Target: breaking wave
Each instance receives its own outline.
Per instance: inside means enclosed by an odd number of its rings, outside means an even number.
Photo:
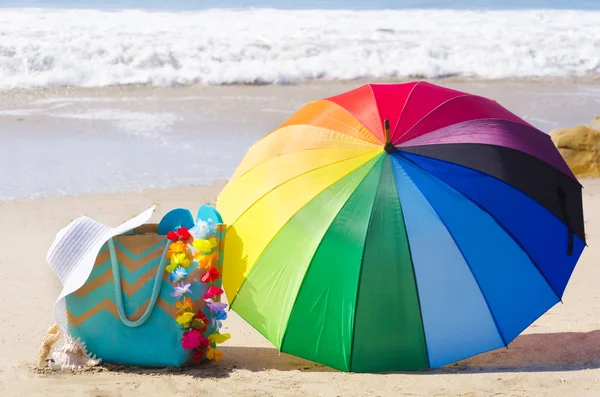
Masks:
[[[320,79],[327,80],[462,77],[485,79],[543,77],[576,77],[597,74],[600,69],[600,11],[524,10],[504,11],[426,10],[385,10],[371,11],[254,9],[240,10],[217,9],[185,12],[159,12],[136,10],[111,11],[72,9],[0,9],[0,88],[66,86],[101,86],[139,84],[161,85],[201,84],[287,84]]]

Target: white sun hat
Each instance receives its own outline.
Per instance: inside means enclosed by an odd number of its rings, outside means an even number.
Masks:
[[[93,268],[97,256],[101,248],[110,238],[122,234],[146,223],[151,217],[156,206],[153,206],[140,214],[116,227],[112,228],[85,216],[78,218],[58,232],[47,254],[47,261],[61,281],[63,288],[56,302],[54,310],[54,316],[63,333],[69,334],[67,318],[65,297],[81,288],[87,280]]]

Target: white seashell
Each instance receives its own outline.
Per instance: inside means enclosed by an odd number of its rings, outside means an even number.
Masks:
[[[81,342],[79,338],[75,339],[69,336],[65,336],[65,344],[60,348],[52,353],[51,357],[50,368],[57,370],[78,370],[95,366],[101,363],[101,359],[87,352],[87,349],[85,343]]]

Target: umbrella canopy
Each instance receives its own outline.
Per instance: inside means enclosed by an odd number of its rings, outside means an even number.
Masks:
[[[309,103],[251,148],[216,202],[228,228],[224,251],[223,284],[232,308],[280,350],[345,371],[364,372],[419,369],[442,366],[481,352],[504,346],[561,299],[568,280],[585,245],[581,187],[548,137],[492,100],[422,82],[393,85],[367,85],[341,95]]]

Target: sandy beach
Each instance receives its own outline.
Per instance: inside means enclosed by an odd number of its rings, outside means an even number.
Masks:
[[[369,83],[398,83],[421,80],[491,99],[545,133],[586,123],[600,115],[600,2],[596,0],[343,0],[173,0],[167,3],[156,0],[0,0],[0,270],[0,396],[179,397],[313,396],[332,397],[437,396],[600,397],[600,257],[600,179],[582,180],[587,244],[561,301],[532,324],[508,346],[441,368],[417,372],[369,374],[345,373],[280,352],[232,310],[222,329],[233,336],[222,347],[223,361],[184,368],[152,369],[106,364],[77,373],[36,369],[39,345],[48,327],[54,323],[53,308],[62,286],[46,261],[46,253],[59,230],[83,214],[113,227],[156,204],[153,222],[175,207],[196,209],[203,204],[213,204],[251,145],[280,125],[308,102],[335,96]],[[449,304],[458,284],[445,282],[453,288],[445,295],[430,287],[448,305],[430,316],[434,319],[452,319],[433,329],[447,331],[451,323],[465,325],[457,334],[478,329],[475,324],[457,320],[450,309],[462,310],[476,298]],[[567,140],[561,152],[578,156],[598,162],[597,141]],[[422,271],[428,275],[449,277],[447,250],[424,263],[440,266]],[[472,290],[477,285],[502,343],[504,336],[481,286],[473,279]],[[289,293],[277,271],[272,273],[283,294]],[[503,310],[510,323],[521,314]],[[440,243],[430,229],[420,235]],[[523,291],[533,291],[532,283],[522,283]],[[397,97],[390,96],[390,109],[396,108]],[[422,216],[414,216],[414,224],[425,224]],[[494,277],[488,277],[493,288],[501,283]],[[248,227],[249,235],[261,236],[261,232]],[[388,327],[391,335],[405,324]],[[394,352],[387,340],[384,353]],[[496,263],[514,262],[496,256]],[[409,338],[397,344],[414,346]],[[489,236],[481,227],[482,241]],[[427,244],[421,251],[434,253]],[[469,349],[477,344],[468,337]],[[374,266],[388,260],[373,260]],[[532,240],[543,240],[532,232]]]
[[[58,230],[72,220],[84,214],[110,225],[116,225],[156,203],[155,221],[173,207],[195,208],[201,204],[213,202],[224,183],[205,186],[148,190],[140,193],[87,195],[0,203],[0,239],[3,243],[0,258],[1,274],[0,315],[0,396],[48,395],[53,396],[182,396],[215,394],[221,396],[533,396],[598,396],[600,391],[600,270],[597,265],[600,253],[594,243],[600,239],[600,180],[584,180],[584,200],[587,236],[590,246],[584,253],[567,288],[563,301],[533,324],[506,349],[486,353],[444,368],[415,373],[368,374],[347,374],[278,352],[266,340],[231,311],[224,330],[232,334],[232,339],[223,345],[224,359],[218,364],[209,363],[184,370],[150,370],[122,367],[101,368],[84,373],[38,373],[33,369],[40,340],[52,320],[52,309],[61,285],[45,261],[46,251]]]

